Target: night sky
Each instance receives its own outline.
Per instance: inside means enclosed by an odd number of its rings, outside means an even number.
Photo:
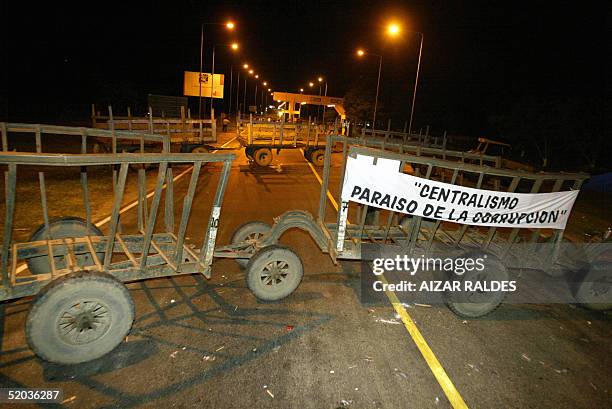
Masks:
[[[424,32],[424,47],[415,115],[415,126],[429,125],[454,132],[477,135],[487,129],[492,118],[511,114],[524,99],[605,101],[608,42],[607,9],[604,2],[530,2],[334,1],[174,1],[138,2],[79,2],[71,7],[62,3],[3,2],[2,60],[3,84],[0,118],[15,121],[69,123],[87,119],[91,102],[144,109],[147,94],[181,95],[183,70],[198,71],[200,22],[236,21],[237,29],[232,35],[221,27],[205,26],[206,46],[205,72],[210,66],[211,44],[238,41],[242,50],[235,56],[227,49],[218,49],[216,71],[229,75],[229,68],[247,62],[278,91],[295,91],[320,74],[329,80],[329,95],[342,96],[358,83],[374,86],[378,59],[357,60],[354,53],[358,45],[384,56],[381,95],[382,109],[402,123],[408,115],[418,54],[418,37],[404,30]],[[404,28],[403,37],[391,41],[383,35],[385,21],[397,20]]]

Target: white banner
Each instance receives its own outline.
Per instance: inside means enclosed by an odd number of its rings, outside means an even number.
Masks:
[[[400,162],[395,160],[379,159],[374,166],[372,157],[360,156],[356,158],[348,157],[342,193],[342,202],[351,201],[375,207],[439,220],[471,225],[528,228],[541,228],[564,229],[579,191],[569,191],[549,193],[511,193],[470,188],[425,179],[399,172]]]

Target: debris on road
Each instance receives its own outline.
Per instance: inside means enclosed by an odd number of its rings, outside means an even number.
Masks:
[[[388,319],[378,318],[374,321],[377,322],[379,322],[387,324],[394,324],[398,325],[401,323],[394,319]]]
[[[220,347],[215,350],[215,352],[217,352],[223,349],[224,349],[224,345]]]
[[[531,362],[531,358],[526,354],[524,352],[521,356],[525,361],[530,362]]]
[[[334,370],[330,370],[329,372],[330,374],[334,374],[336,372]]]
[[[175,299],[171,299],[170,302],[171,304],[175,303]]]
[[[344,399],[340,401],[340,405],[342,405],[339,407],[347,407],[353,403],[353,401],[351,400],[344,400]]]
[[[437,405],[439,402],[439,397],[435,397],[435,404]]]
[[[76,401],[76,395],[74,395],[69,398],[68,398],[63,401],[62,400],[62,404],[65,404],[73,402],[75,399]]]
[[[171,358],[175,358],[177,356],[178,352],[178,351],[179,350],[175,351],[172,353],[170,355]]]
[[[428,307],[428,308],[432,306],[428,304],[414,303],[415,306],[424,307]]]
[[[566,369],[555,369],[555,372],[559,374],[563,374],[568,373],[568,370]]]
[[[373,360],[371,357],[367,356],[365,356],[364,359],[366,362],[372,362]]]
[[[268,389],[266,389],[266,392],[273,398],[274,398],[274,394]]]
[[[202,359],[202,361],[213,361],[217,358],[213,355],[204,355]]]
[[[294,328],[294,326],[292,325],[288,325],[285,327],[286,331],[292,331]]]

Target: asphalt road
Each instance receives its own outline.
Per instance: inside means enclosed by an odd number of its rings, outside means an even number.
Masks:
[[[129,285],[137,310],[137,319],[127,341],[110,354],[94,362],[68,367],[49,364],[35,357],[25,343],[23,327],[29,299],[1,304],[0,385],[16,387],[63,387],[66,407],[88,407],[311,408],[444,408],[452,405],[408,330],[397,318],[390,303],[362,304],[359,297],[359,263],[345,262],[336,267],[327,255],[321,253],[307,233],[288,231],[281,241],[298,252],[304,261],[305,277],[296,293],[279,303],[259,303],[245,286],[244,273],[232,260],[215,260],[212,281],[199,276],[157,279]],[[463,321],[442,305],[405,308],[467,407],[474,408],[611,408],[612,367],[609,314],[589,312],[573,305],[504,305],[484,319]],[[251,168],[241,150],[234,151],[239,155],[233,166],[221,214],[218,244],[226,244],[237,226],[251,220],[271,221],[286,210],[301,209],[316,213],[321,186],[299,151],[284,151],[274,160],[272,169]],[[187,236],[199,245],[206,228],[211,189],[219,178],[219,167],[209,166],[202,176],[203,186],[197,190],[194,210]],[[179,199],[188,182],[188,176],[176,182],[175,193]],[[135,215],[126,211],[123,221],[126,226],[134,225]],[[234,135],[226,134],[220,142],[226,142]]]

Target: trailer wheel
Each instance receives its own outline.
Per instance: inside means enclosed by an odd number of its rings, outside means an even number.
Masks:
[[[574,281],[576,282],[574,290],[574,294],[577,302],[585,308],[596,311],[603,311],[612,309],[612,272],[608,263],[591,264],[586,271],[578,272],[575,277]]]
[[[304,157],[308,160],[306,161],[312,162],[312,158],[311,155],[313,151],[313,149],[312,148],[308,148],[304,150]]]
[[[273,245],[261,249],[250,259],[247,268],[247,284],[249,288],[258,299],[266,301],[274,301],[282,299],[288,296],[297,288],[301,281],[303,276],[303,265],[299,256],[289,248],[279,245]]]
[[[465,282],[481,282],[488,283],[496,281],[507,281],[509,277],[507,269],[498,258],[489,254],[477,252],[469,252],[459,257],[464,259],[471,258],[471,259],[484,258],[484,268],[481,272],[475,269],[471,271],[465,271],[462,276],[450,271],[451,281],[459,282],[461,292],[444,292],[445,301],[449,309],[459,316],[467,318],[476,318],[484,316],[492,312],[500,306],[505,296],[505,291],[465,291]]]
[[[92,360],[107,354],[120,344],[128,333],[134,320],[134,304],[129,292],[123,283],[107,273],[81,271],[63,276],[51,282],[34,298],[26,319],[26,337],[31,348],[41,359],[61,364],[75,364]]]
[[[269,224],[259,221],[252,221],[241,225],[236,230],[232,236],[231,241],[232,244],[236,244],[245,242],[248,240],[256,240],[271,230],[271,226]],[[247,266],[249,259],[234,259],[243,269]],[[255,252],[255,246],[251,245],[244,250]]]
[[[269,166],[271,163],[273,158],[273,154],[269,148],[258,148],[254,153],[254,159],[257,164],[258,165],[264,167]]]
[[[314,150],[310,156],[311,156],[311,161],[315,166],[322,167],[324,164],[325,151],[321,149],[318,149]]]
[[[50,239],[70,238],[88,236],[102,236],[103,234],[96,226],[92,224],[90,230],[87,229],[87,224],[84,219],[77,217],[62,217],[49,220]],[[27,259],[27,264],[29,269],[32,274],[39,274],[51,272],[51,268],[48,255],[33,257]],[[79,266],[90,266],[95,264],[89,252],[81,254],[75,254],[76,261]],[[31,242],[43,240],[47,239],[45,224],[43,223],[34,231],[29,240]],[[67,267],[64,256],[54,256],[54,261],[57,269],[62,269]],[[97,255],[100,260],[104,260],[104,252],[98,252]],[[54,246],[54,248],[63,249],[65,246]]]
[[[151,163],[130,163],[128,166],[130,170],[137,172],[138,170],[143,169],[147,170],[152,168],[155,165]],[[140,147],[132,147],[127,150],[127,152],[132,153],[136,153],[136,154],[140,153]]]
[[[209,153],[209,149],[207,147],[200,145],[198,146],[196,146],[191,149],[191,153],[201,154],[202,153]]]
[[[104,154],[109,153],[109,151],[106,145],[102,143],[98,142],[95,142],[93,145],[92,149],[92,153],[97,154]]]
[[[245,154],[249,159],[254,160],[254,155],[253,157],[254,149],[255,148],[248,146],[246,147],[245,148]]]

